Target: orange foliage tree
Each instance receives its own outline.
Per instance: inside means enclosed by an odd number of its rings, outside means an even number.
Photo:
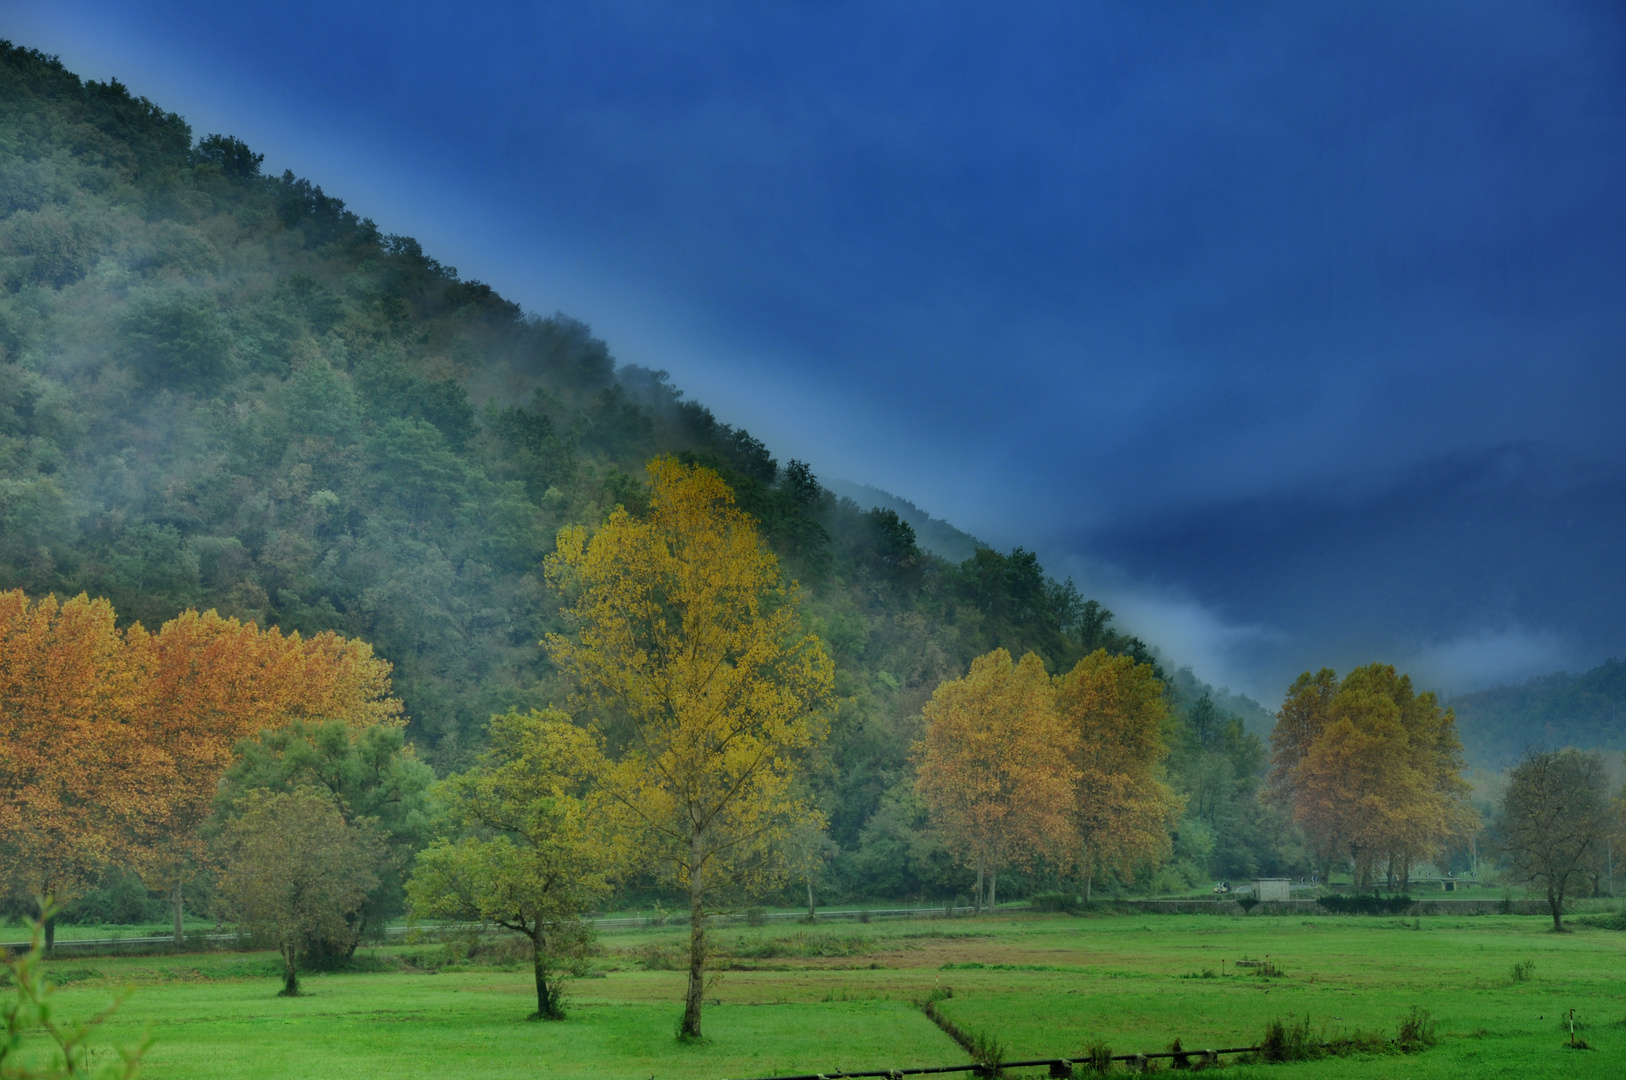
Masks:
[[[1270,797],[1288,807],[1326,869],[1347,857],[1357,886],[1370,887],[1376,868],[1383,864],[1404,889],[1412,865],[1435,855],[1445,843],[1472,835],[1478,820],[1467,801],[1467,784],[1462,778],[1462,751],[1451,710],[1441,710],[1434,693],[1415,694],[1408,678],[1389,665],[1373,664],[1352,671],[1340,682],[1331,670],[1301,675],[1290,688],[1273,733]]]
[[[966,677],[941,683],[924,709],[925,733],[914,749],[918,770],[917,788],[935,823],[960,861],[977,869],[977,907],[983,904],[985,880],[987,905],[997,902],[997,872],[1006,866],[1025,863],[1037,854],[1064,850],[1074,771],[1069,759],[1074,738],[1057,714],[1051,683],[1040,658],[1030,652],[1017,664],[1005,649],[997,649],[974,660]]]
[[[400,722],[400,704],[389,696],[389,667],[364,644],[324,632],[307,639],[208,613],[186,612],[151,634],[137,624],[120,633],[111,604],[82,595],[60,604],[53,596],[32,604],[20,591],[0,592],[0,858],[12,890],[70,900],[99,870],[116,861],[141,868],[144,878],[171,891],[179,936],[181,882],[204,851],[197,836],[238,740],[298,720],[343,720],[354,725]]]
[[[1164,779],[1163,763],[1169,753],[1161,731],[1167,712],[1162,686],[1151,665],[1100,650],[1081,659],[1073,670],[1054,679],[1055,702],[1072,752],[1073,797],[1071,801],[1071,861],[1083,880],[1086,901],[1096,872],[1107,869],[1130,881],[1137,866],[1155,864],[1171,854],[1170,828],[1185,808],[1185,797],[1176,794]]]
[[[122,840],[150,803],[153,748],[134,722],[140,690],[110,604],[81,595],[62,604],[50,596],[34,605],[20,591],[0,592],[0,864],[12,891],[71,900],[120,849]],[[46,932],[50,948],[54,921],[48,920]]]
[[[141,682],[139,725],[158,748],[151,759],[153,795],[132,839],[136,863],[147,883],[170,893],[176,939],[182,936],[182,885],[206,852],[198,830],[210,814],[221,776],[231,764],[233,747],[239,740],[298,721],[342,721],[353,727],[401,722],[401,704],[390,696],[390,664],[374,656],[370,645],[326,632],[305,638],[206,612],[187,611],[149,635],[137,624],[126,634],[130,653]]]

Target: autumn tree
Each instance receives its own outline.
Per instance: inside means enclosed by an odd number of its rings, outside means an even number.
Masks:
[[[81,595],[60,604],[53,596],[32,604],[19,590],[0,593],[0,870],[14,896],[50,896],[60,903],[69,902],[113,859],[126,850],[128,836],[154,805],[154,747],[136,721],[139,681],[131,665],[110,604]],[[45,920],[46,950],[54,946],[54,917]]]
[[[400,704],[389,696],[389,667],[366,644],[326,633],[306,638],[189,610],[150,634],[139,623],[120,633],[110,603],[81,596],[60,604],[53,596],[34,604],[15,591],[0,594],[0,846],[13,890],[70,900],[96,873],[115,861],[133,865],[172,897],[177,941],[182,935],[181,886],[205,851],[197,830],[207,817],[237,740],[302,719],[329,719],[355,726],[399,724]]]
[[[689,973],[680,1037],[699,1038],[707,951],[706,912],[722,898],[766,891],[782,880],[784,869],[776,845],[794,823],[815,813],[792,795],[798,761],[825,738],[824,710],[832,692],[832,665],[820,640],[802,629],[796,585],[783,581],[776,558],[722,480],[709,469],[659,457],[648,464],[651,481],[647,514],[637,518],[619,506],[596,532],[567,526],[547,562],[548,579],[573,599],[563,612],[574,633],[547,637],[546,651],[574,686],[578,705],[598,712],[618,757],[603,779],[604,790],[641,826],[648,867],[688,894],[690,913]]]
[[[170,894],[176,942],[182,940],[182,886],[207,851],[199,830],[212,811],[222,777],[232,764],[234,747],[241,740],[294,723],[332,721],[353,729],[400,725],[400,703],[390,696],[390,664],[374,656],[370,645],[326,632],[307,638],[206,612],[186,611],[150,635],[137,624],[127,634],[130,661],[139,678],[137,727],[150,746],[147,809],[134,828],[133,857],[147,882]]]
[[[1100,650],[1082,658],[1072,670],[1054,679],[1055,703],[1070,751],[1073,788],[1068,804],[1071,817],[1070,856],[1084,883],[1085,900],[1089,900],[1092,880],[1098,871],[1110,871],[1130,881],[1136,867],[1165,860],[1171,852],[1170,828],[1179,818],[1187,801],[1172,790],[1164,776],[1164,762],[1169,753],[1162,731],[1167,712],[1162,685],[1151,665]]]
[[[1617,823],[1608,795],[1606,772],[1601,756],[1571,749],[1560,751],[1532,750],[1511,770],[1496,822],[1500,850],[1507,860],[1509,871],[1517,879],[1546,889],[1554,931],[1563,932],[1562,909],[1565,898],[1578,883],[1599,875],[1608,843]]]
[[[973,660],[966,676],[940,684],[924,708],[924,736],[915,748],[919,790],[935,824],[962,863],[976,869],[976,905],[996,904],[998,874],[1005,866],[1025,864],[1036,854],[1063,850],[1072,796],[1074,735],[1058,716],[1051,682],[1038,655],[1029,653],[1017,664],[1005,649],[997,649]]]
[[[370,829],[349,827],[330,796],[308,788],[286,793],[250,792],[238,816],[225,828],[216,844],[222,870],[218,882],[218,897],[247,933],[276,947],[284,962],[282,997],[299,995],[298,964],[313,942],[332,942],[354,933],[351,918],[375,886],[380,843]]]
[[[1272,738],[1271,796],[1290,805],[1295,819],[1323,861],[1347,856],[1359,888],[1371,886],[1375,869],[1383,863],[1404,889],[1412,864],[1434,856],[1447,842],[1467,836],[1477,824],[1462,776],[1462,750],[1451,711],[1440,709],[1434,693],[1414,693],[1409,678],[1388,665],[1374,664],[1352,671],[1329,693],[1336,676],[1330,671],[1301,676],[1290,690]]]
[[[531,945],[539,1019],[563,1019],[563,967],[580,960],[588,932],[580,914],[610,891],[610,876],[622,861],[622,846],[612,829],[616,815],[594,785],[605,763],[595,738],[557,711],[494,716],[488,727],[490,745],[478,767],[448,780],[444,792],[452,822],[466,831],[460,839],[441,839],[420,853],[409,888],[413,916],[482,921],[522,934]]]

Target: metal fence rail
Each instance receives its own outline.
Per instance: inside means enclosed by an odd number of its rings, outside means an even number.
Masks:
[[[1047,1068],[1051,1077],[1070,1078],[1077,1067],[1090,1065],[1089,1059],[1052,1058],[1005,1062],[997,1064],[973,1063],[961,1065],[854,1071],[835,1070],[828,1073],[812,1073],[760,1078],[755,1080],[846,1080],[850,1078],[900,1078],[905,1076],[956,1073],[971,1073],[978,1076],[992,1077],[1002,1069]],[[1219,1056],[1259,1052],[1259,1046],[1236,1048],[1204,1049],[1111,1055],[1109,1060],[1129,1064],[1132,1070],[1145,1071],[1151,1060],[1180,1058],[1193,1059],[1206,1064],[1216,1064]]]

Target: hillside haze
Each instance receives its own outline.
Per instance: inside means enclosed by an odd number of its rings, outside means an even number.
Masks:
[[[1114,629],[1111,613],[1045,573],[1031,551],[998,552],[886,496],[861,506],[676,390],[664,373],[616,363],[607,345],[566,314],[537,317],[431,257],[412,238],[389,234],[304,178],[261,176],[259,155],[234,137],[194,134],[182,118],[112,82],[83,82],[47,55],[0,46],[0,588],[109,597],[122,620],[154,627],[190,607],[308,634],[329,629],[370,642],[391,664],[417,750],[441,772],[469,763],[491,714],[558,700],[538,639],[559,625],[559,601],[539,572],[562,524],[598,524],[616,504],[642,511],[645,462],[663,452],[712,467],[726,480],[804,592],[803,613],[837,660],[839,709],[811,781],[840,850],[841,874],[878,894],[903,895],[951,877],[952,866],[927,834],[908,759],[931,690],[992,648],[1037,653],[1054,672],[1101,648],[1156,662],[1147,645]],[[1228,777],[1210,798],[1216,868],[1231,874],[1283,860],[1250,795],[1263,750],[1188,671],[1169,672],[1174,773]],[[968,558],[951,562],[929,548],[970,544]],[[1182,872],[1206,879],[1206,854]]]

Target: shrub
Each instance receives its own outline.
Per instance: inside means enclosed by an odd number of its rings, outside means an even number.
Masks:
[[[1401,1018],[1396,1044],[1402,1053],[1414,1053],[1435,1045],[1437,1041],[1436,1025],[1429,1011],[1414,1005],[1406,1015]]]
[[[1087,1044],[1083,1047],[1080,1057],[1083,1063],[1092,1071],[1098,1074],[1104,1075],[1111,1071],[1112,1063],[1112,1050],[1110,1046],[1100,1041]]]
[[[1520,961],[1513,964],[1510,970],[1511,981],[1516,983],[1529,981],[1533,973],[1535,965],[1533,961]]]
[[[1309,1017],[1300,1022],[1274,1020],[1268,1025],[1258,1053],[1259,1060],[1271,1063],[1308,1060],[1321,1057],[1323,1052],[1320,1042],[1311,1035]]]
[[[1336,914],[1376,914],[1397,915],[1406,910],[1413,902],[1411,898],[1405,895],[1387,898],[1372,896],[1345,896],[1333,894],[1317,898],[1317,903],[1329,912]]]
[[[1032,910],[1038,912],[1053,912],[1076,915],[1084,911],[1084,905],[1081,897],[1075,894],[1062,892],[1051,892],[1034,895],[1030,901]]]

